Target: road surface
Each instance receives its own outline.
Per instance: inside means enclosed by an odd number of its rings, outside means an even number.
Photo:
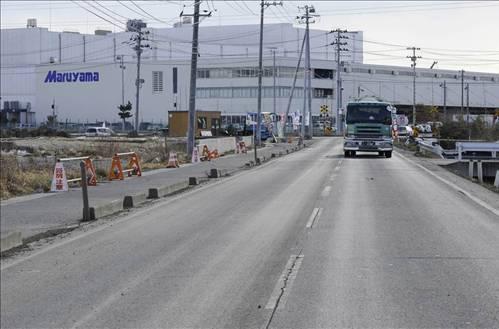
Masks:
[[[113,221],[54,243],[28,255],[4,262],[1,274],[1,328],[249,328],[406,327],[499,328],[499,217],[402,158],[396,152],[391,160],[368,155],[343,159],[340,139],[321,139],[310,148],[270,162],[257,168],[154,204]]]

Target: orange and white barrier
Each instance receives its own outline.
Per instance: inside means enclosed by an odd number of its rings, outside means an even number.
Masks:
[[[177,168],[179,167],[179,163],[177,157],[177,153],[175,152],[170,152],[169,155],[169,160],[167,166],[167,168]]]
[[[240,141],[242,142],[239,142],[240,152],[245,154],[247,153],[247,149],[246,145],[244,141]]]
[[[127,152],[125,153],[117,153],[113,156],[111,166],[108,174],[108,178],[110,181],[119,179],[120,180],[124,180],[124,173],[128,173],[129,178],[133,175],[141,176],[141,170],[139,156],[134,152]],[[121,161],[122,161],[121,156],[128,156],[128,162],[126,168],[127,169],[123,169]]]
[[[68,191],[68,184],[71,183],[81,181],[81,177],[76,178],[72,179],[67,179],[67,177],[63,163],[64,162],[75,161],[79,160],[84,161],[87,179],[87,186],[97,186],[97,180],[95,168],[92,161],[89,157],[76,157],[74,158],[64,158],[58,159],[55,166],[54,171],[53,177],[51,185],[51,191],[53,192]]]

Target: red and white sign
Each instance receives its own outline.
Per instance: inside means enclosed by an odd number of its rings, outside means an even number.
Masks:
[[[54,192],[68,191],[68,184],[66,175],[64,167],[62,162],[57,162],[55,167],[52,181],[51,186],[51,191]]]
[[[202,160],[200,160],[198,147],[194,147],[192,152],[191,163],[198,163]]]

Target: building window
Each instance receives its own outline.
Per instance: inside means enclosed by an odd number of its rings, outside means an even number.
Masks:
[[[316,98],[326,98],[332,96],[333,93],[333,89],[321,88],[314,88],[313,91],[313,97]]]
[[[152,74],[152,89],[153,93],[162,93],[163,91],[163,71],[153,71]]]
[[[197,124],[198,122],[197,127],[199,129],[207,129],[207,118],[205,117],[198,117],[197,120]]]
[[[325,69],[315,69],[313,70],[314,74],[314,78],[317,79],[333,79],[333,70]]]
[[[197,72],[197,78],[210,78],[210,70],[208,69],[198,69]]]

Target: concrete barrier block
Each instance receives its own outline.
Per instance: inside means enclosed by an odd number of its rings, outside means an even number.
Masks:
[[[197,177],[189,177],[189,185],[192,186],[198,185],[198,181]]]
[[[213,167],[210,171],[209,176],[209,178],[218,178],[220,177],[220,173],[218,169],[214,168]]]
[[[159,196],[159,192],[158,188],[149,188],[148,193],[148,199],[157,199],[161,196]]]
[[[165,186],[158,188],[158,193],[160,197],[163,197],[180,191],[188,188],[189,187],[189,183],[188,181],[184,181],[182,182],[181,182],[170,185]]]
[[[105,204],[99,205],[94,207],[90,207],[90,219],[93,220],[106,216],[119,212],[123,210],[123,200],[115,200]]]
[[[497,170],[496,173],[494,182],[494,186],[499,189],[499,170]]]
[[[0,252],[4,252],[11,249],[23,245],[21,232],[9,232],[11,233],[6,233],[5,235],[0,237]]]
[[[148,193],[140,193],[138,194],[125,196],[123,200],[123,209],[128,209],[138,205],[146,201],[148,196]]]

